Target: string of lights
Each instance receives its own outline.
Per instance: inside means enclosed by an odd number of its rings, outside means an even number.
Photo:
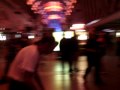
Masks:
[[[74,9],[74,4],[78,1],[74,0],[51,0],[53,1],[45,0],[27,0],[26,4],[31,6],[31,10],[35,13],[37,14],[41,14],[42,16],[42,22],[47,24],[49,20],[57,19],[58,20],[62,23],[66,21],[66,17],[67,15],[71,15],[72,11],[73,7]]]

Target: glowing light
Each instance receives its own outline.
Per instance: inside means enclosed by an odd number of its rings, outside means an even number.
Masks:
[[[28,35],[28,39],[32,39],[36,37],[34,35],[30,35],[29,37]]]
[[[120,37],[120,32],[117,32],[116,35],[116,37]]]
[[[65,39],[66,38],[70,38],[74,36],[74,32],[72,31],[65,31],[64,34]]]
[[[63,10],[62,3],[55,1],[51,1],[47,3],[44,5],[44,10],[47,11],[62,11]]]
[[[0,35],[0,40],[3,41],[7,39],[5,35],[1,34]]]
[[[115,30],[109,29],[104,29],[101,31],[108,32],[115,32]]]
[[[60,21],[56,19],[51,19],[50,21],[49,19],[48,26],[50,28],[54,28],[56,32],[58,32],[62,31]]]
[[[92,24],[96,23],[102,19],[96,19],[98,20],[94,20],[86,24],[86,26],[92,25]]]
[[[53,51],[59,51],[61,49],[59,47],[60,41],[63,37],[63,32],[53,32],[53,36],[58,43],[58,44],[54,49]]]
[[[28,0],[27,3],[27,5],[31,5],[37,0]]]
[[[48,3],[44,4],[45,8],[47,6],[63,6],[61,5],[63,4],[58,1],[49,1]]]
[[[78,36],[78,40],[87,40],[88,39],[87,35],[83,34],[83,35]]]
[[[47,11],[60,11],[64,9],[60,6],[50,6],[43,8]]]
[[[53,32],[53,36],[58,43],[63,37],[63,32]]]
[[[74,24],[71,26],[78,28],[84,28],[85,26],[85,24]]]
[[[65,17],[66,19],[66,15],[71,15],[72,9],[73,7],[74,9],[74,2],[75,4],[77,0],[65,0],[55,1],[57,0],[53,1],[45,1],[44,3],[44,0],[27,0],[27,4],[30,5],[31,5],[31,10],[35,11],[34,12],[34,13],[41,14],[43,16],[48,15],[46,16],[48,17],[44,18],[41,19],[42,23],[47,24],[49,24],[49,21],[52,19],[59,19],[60,23],[65,23],[66,22]],[[58,14],[56,16],[51,14]],[[60,31],[60,28],[56,28],[59,29]],[[44,19],[46,20],[43,20]]]
[[[85,24],[73,24],[72,27],[70,27],[71,30],[75,30],[78,29],[76,30],[80,29],[78,30],[83,29],[85,28]]]
[[[49,14],[48,19],[61,19],[61,17],[59,15],[55,14],[54,15],[50,15]]]

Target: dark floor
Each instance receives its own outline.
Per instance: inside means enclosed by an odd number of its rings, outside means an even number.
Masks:
[[[119,62],[118,57],[114,55],[114,54],[110,52],[110,53],[103,57],[102,63],[102,67],[101,74],[100,74],[104,83],[103,85],[97,85],[94,83],[94,79],[93,75],[94,71],[94,67],[93,70],[89,75],[87,78],[87,82],[85,84],[83,77],[86,67],[87,67],[86,56],[80,56],[78,62],[78,67],[80,71],[72,74],[71,75],[68,71],[68,66],[67,62],[65,65],[65,69],[63,70],[62,70],[60,61],[58,60],[56,60],[56,55],[48,56],[46,60],[40,62],[40,64],[39,73],[43,84],[45,88],[45,90],[120,90],[120,66],[117,65],[120,63],[120,60]],[[4,70],[5,64],[4,59],[1,58],[0,63],[0,76],[2,76],[3,68]],[[7,84],[4,84],[0,85],[0,90],[7,90],[8,85]]]

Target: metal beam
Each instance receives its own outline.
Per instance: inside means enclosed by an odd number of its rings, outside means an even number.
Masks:
[[[118,19],[120,19],[120,11],[117,12],[107,17],[101,19],[97,22],[90,25],[86,25],[86,28],[94,28],[99,26],[102,25],[109,23]]]

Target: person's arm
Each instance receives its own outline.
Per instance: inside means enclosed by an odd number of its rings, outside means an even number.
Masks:
[[[40,75],[36,72],[34,75],[34,81],[35,83],[34,84],[37,90],[40,88],[41,90],[45,90],[45,89],[42,82]]]
[[[44,90],[44,88],[39,75],[37,75],[39,74],[35,72],[33,73],[26,71],[25,70],[25,74],[24,78],[25,76],[24,81],[25,83],[32,88],[34,89],[32,90]]]

